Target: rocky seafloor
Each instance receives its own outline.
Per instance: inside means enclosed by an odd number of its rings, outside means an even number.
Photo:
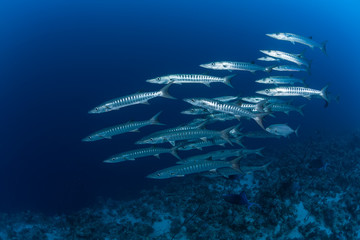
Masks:
[[[0,214],[0,239],[104,239],[108,240],[123,239],[131,240],[152,239],[166,240],[173,239],[205,239],[209,240],[236,239],[360,239],[360,133],[333,138],[317,137],[291,144],[281,149],[265,149],[263,159],[256,157],[256,163],[260,164],[272,161],[267,172],[257,172],[235,179],[201,177],[196,175],[168,180],[164,187],[156,187],[142,192],[140,198],[130,201],[101,200],[95,205],[70,215],[45,216],[41,214],[29,212],[14,214]],[[237,193],[245,190],[249,201],[257,203],[260,207],[254,206],[249,209],[245,206],[230,204],[222,199],[222,193]],[[325,164],[320,168],[312,165],[320,158]],[[249,163],[255,159],[248,158]]]

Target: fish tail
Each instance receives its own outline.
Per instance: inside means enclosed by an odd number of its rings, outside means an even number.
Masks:
[[[224,77],[225,79],[224,83],[229,86],[233,88],[231,81],[232,78],[236,76],[236,74],[234,74],[232,75],[226,76]]]
[[[270,73],[273,69],[274,68],[278,66],[279,65],[274,65],[266,67],[265,68],[265,72]]]
[[[264,157],[264,156],[261,151],[265,148],[263,147],[258,149],[257,149],[254,151],[256,155],[257,154],[259,156]]]
[[[325,101],[326,102],[324,107],[326,108],[328,105],[329,101],[328,96],[328,91],[327,93],[328,87],[328,85],[326,86],[325,87],[321,89],[321,91],[320,95]]]
[[[295,134],[298,138],[298,131],[301,125],[300,125],[296,128],[295,133]]]
[[[267,163],[259,168],[259,170],[267,172],[268,170],[268,166],[273,162],[271,161]]]
[[[234,127],[230,127],[230,128],[225,129],[220,132],[220,134],[221,138],[222,138],[228,142],[232,147],[233,145],[233,144],[230,140],[229,132],[233,129],[234,129]],[[235,129],[237,127],[236,125]]]
[[[243,157],[238,157],[234,159],[230,162],[231,164],[231,168],[232,168],[240,173],[245,175],[245,173],[241,170],[240,165],[240,159]]]
[[[267,100],[262,100],[264,101],[260,101],[260,102],[256,104],[255,109],[256,111],[260,112],[264,112],[264,107],[267,102]]]
[[[149,120],[152,125],[166,125],[164,124],[159,122],[158,118],[159,116],[162,112],[161,110],[159,113],[158,113]]]
[[[302,104],[304,105],[299,106],[298,111],[302,116],[304,116],[303,109],[303,107],[307,104]]]
[[[258,113],[253,119],[257,122],[260,127],[265,130],[264,126],[263,125],[262,121],[265,116],[269,114],[270,113]]]
[[[173,147],[170,152],[173,156],[180,160],[182,159],[180,158],[177,151],[180,146],[176,146],[178,147]]]
[[[328,41],[325,41],[321,43],[321,47],[320,48],[326,56],[327,54],[326,49],[326,45]]]
[[[175,97],[171,96],[168,92],[169,87],[173,84],[171,83],[169,84],[168,84],[160,90],[161,94],[161,97],[172,99],[176,99]]]
[[[244,148],[245,148],[245,147],[241,141],[241,139],[244,137],[242,136],[241,136],[231,141]]]

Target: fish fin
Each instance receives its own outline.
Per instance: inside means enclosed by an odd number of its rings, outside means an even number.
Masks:
[[[235,118],[239,121],[241,121],[241,116],[237,115],[234,115]]]
[[[232,70],[227,70],[230,72],[232,72]]]
[[[151,104],[147,101],[143,101],[145,102],[141,102],[141,104],[149,105]]]
[[[224,79],[225,79],[224,84],[225,84],[231,87],[232,89],[233,87],[231,81],[232,78],[236,76],[236,74],[232,74],[234,75],[225,76]]]
[[[158,118],[159,116],[162,112],[161,110],[160,112],[155,115],[149,120],[152,125],[166,125],[164,124],[159,122]]]
[[[175,157],[180,160],[181,160],[181,159],[178,154],[177,150],[180,146],[179,147],[175,147],[171,149],[170,153]]]
[[[287,115],[289,115],[289,111],[285,111],[283,112]]]
[[[301,125],[300,125],[296,128],[295,133],[298,138],[298,131]]]
[[[208,87],[211,87],[209,83],[202,83]]]
[[[225,129],[220,132],[220,134],[221,138],[222,138],[228,142],[231,146],[233,146],[232,141],[231,143],[229,136],[230,138],[229,133],[234,127],[230,127],[230,128]]]
[[[295,45],[295,42],[293,41],[289,41],[294,45]]]
[[[311,100],[311,96],[302,96],[305,98],[309,100]]]
[[[207,142],[207,138],[205,137],[201,137],[200,139],[205,142],[206,140]]]
[[[264,156],[261,151],[265,148],[263,147],[261,148],[259,148],[255,150],[255,154],[257,154],[259,156],[264,157]]]
[[[265,68],[265,72],[270,73],[273,69],[274,68],[278,66],[279,65],[274,65],[266,67]]]
[[[202,151],[202,148],[200,147],[196,147],[194,148]]]
[[[264,106],[267,102],[267,100],[263,100],[261,101],[255,105],[255,110],[259,112],[264,112]]]
[[[217,169],[213,169],[209,170],[209,172],[213,173],[217,173]]]
[[[326,45],[328,41],[325,41],[321,43],[321,48],[320,48],[326,56],[327,54],[326,49]]]
[[[253,118],[258,124],[261,128],[265,130],[264,126],[263,125],[262,121],[265,116],[271,114],[268,112],[266,113],[260,113],[256,114],[254,118]]]
[[[133,129],[135,130],[131,130],[130,132],[140,132],[139,129]]]
[[[324,106],[326,108],[328,105],[329,101],[328,97],[328,93],[327,91],[329,86],[327,84],[325,87],[321,89],[321,91],[320,95],[325,101],[326,102]]]
[[[175,147],[176,145],[175,141],[168,141],[171,145]]]
[[[158,154],[154,154],[154,157],[158,158],[159,159],[160,159],[160,155]]]
[[[100,136],[104,139],[112,139],[112,137],[110,136]]]
[[[169,84],[168,84],[164,87],[161,89],[160,88],[161,96],[162,97],[172,99],[177,99],[173,97],[168,93],[168,91],[169,87],[173,84],[171,83]]]
[[[268,166],[273,162],[271,161],[267,163],[259,168],[260,171],[264,171],[267,172],[268,170]]]
[[[304,116],[303,109],[303,107],[307,104],[304,104],[298,107],[298,112],[303,116]]]
[[[231,164],[231,168],[232,168],[238,172],[245,175],[245,173],[241,170],[240,165],[240,161],[242,157],[238,157],[236,158],[230,162]]]

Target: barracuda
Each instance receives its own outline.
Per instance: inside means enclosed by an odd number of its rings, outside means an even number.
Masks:
[[[294,85],[292,84],[299,83],[304,84],[304,80],[302,79],[297,78],[290,76],[271,76],[269,77],[263,78],[255,81],[255,82],[265,84],[272,84],[276,85],[285,84],[289,84]]]
[[[272,68],[272,70],[277,71],[282,71],[299,72],[308,72],[308,74],[310,74],[310,70],[307,68],[305,68],[300,66],[292,65],[278,65],[280,66],[276,66]]]
[[[225,103],[211,99],[201,98],[193,98],[191,99],[184,99],[184,101],[196,106],[205,108],[211,111],[216,111],[225,113],[230,114],[238,118],[239,119],[242,117],[251,118],[257,122],[260,127],[264,129],[264,127],[262,123],[262,120],[264,116],[268,115],[268,113],[254,113],[234,104]]]
[[[167,84],[171,83],[180,85],[186,83],[196,83],[203,84],[209,87],[211,83],[216,83],[214,82],[223,83],[231,87],[233,87],[230,80],[237,75],[232,75],[224,77],[219,77],[206,75],[194,74],[173,74],[171,75],[170,75],[159,77],[152,79],[146,80],[146,82],[158,84]]]
[[[175,148],[164,148],[152,147],[150,148],[146,148],[133,150],[122,153],[117,154],[112,156],[102,162],[109,163],[116,163],[125,161],[134,160],[137,158],[152,156],[159,158],[159,155],[163,153],[169,153],[173,155],[175,157],[180,160],[180,158],[177,153]]]
[[[271,72],[272,68],[273,67],[264,67],[253,63],[245,62],[236,62],[226,61],[222,61],[220,62],[213,62],[205,64],[201,64],[200,67],[201,67],[214,70],[226,70],[230,71],[230,72],[234,70],[245,71],[249,71],[253,73],[257,71]]]
[[[323,89],[319,90],[309,88],[301,87],[279,87],[271,89],[267,89],[259,91],[256,92],[256,93],[265,95],[270,96],[300,96],[309,99],[313,96],[319,96],[324,99],[326,103],[325,107],[327,106],[329,101],[328,99],[327,92],[328,86],[325,86]]]
[[[228,161],[204,161],[196,163],[185,164],[183,165],[178,165],[164,169],[161,170],[151,174],[146,177],[150,178],[159,179],[163,179],[175,177],[182,177],[186,175],[192,174],[209,171],[214,171],[219,168],[229,167],[237,171],[241,174],[244,173],[240,170],[239,165],[239,160],[241,159],[234,159],[236,160]]]
[[[251,97],[252,96],[248,97],[242,97],[241,100],[251,103],[258,103],[262,101],[265,101],[265,99],[267,103],[284,103],[285,101],[281,99],[277,98],[261,96],[255,96]]]
[[[235,175],[239,175],[239,172],[231,168],[218,168],[220,169],[216,169],[216,171],[210,171],[206,173],[203,173],[202,176],[209,177],[223,177],[227,178],[230,176]],[[261,166],[240,166],[241,171],[245,173],[245,174],[249,174],[256,171],[267,171],[268,166],[272,163],[270,162],[266,164]]]
[[[312,37],[305,37],[298,35],[290,33],[274,33],[270,34],[265,34],[268,36],[274,38],[278,40],[282,40],[291,42],[291,43],[295,44],[295,42],[309,46],[310,48],[314,48],[316,47],[323,51],[323,53],[327,54],[326,53],[326,45],[327,41],[325,41],[321,43],[319,43],[313,40]]]
[[[310,63],[303,58],[302,55],[303,54],[292,54],[281,51],[273,50],[260,50],[260,52],[261,52],[272,57],[273,57],[288,61],[295,63],[298,65],[303,65],[307,67],[308,68],[310,68]]]
[[[160,112],[157,114],[149,120],[145,121],[136,121],[118,125],[103,129],[92,134],[82,139],[82,141],[86,142],[95,141],[103,139],[111,139],[113,136],[129,132],[138,132],[138,129],[149,125],[165,125],[163,124],[158,122],[158,116],[162,113]]]
[[[205,154],[197,155],[178,161],[177,164],[185,164],[199,162],[209,159],[211,159],[211,161],[221,160],[223,161],[231,157],[238,157],[243,156],[241,149],[226,149],[228,150],[223,150],[213,151]]]
[[[160,90],[155,92],[148,92],[138,93],[118,98],[110,100],[96,107],[89,111],[90,114],[101,113],[107,112],[120,109],[121,108],[133,105],[140,104],[149,104],[148,101],[156,97],[162,97],[172,99],[176,99],[170,95],[169,96],[168,89],[171,85],[170,83]]]
[[[278,59],[271,57],[265,56],[267,57],[261,57],[256,60],[262,61],[266,61],[270,62],[275,61],[280,61],[280,59]]]
[[[217,97],[212,99],[223,102],[228,102],[233,101],[238,99],[238,97],[236,96],[223,96],[221,97]]]
[[[234,128],[232,127],[229,128],[222,131],[218,131],[203,129],[197,129],[183,130],[171,132],[157,134],[153,134],[150,136],[144,138],[136,142],[138,144],[156,144],[168,142],[174,146],[175,146],[176,141],[196,139],[200,139],[204,141],[215,138],[222,138],[227,141],[231,146],[232,144],[229,138],[229,131]]]
[[[269,112],[283,112],[287,114],[292,111],[296,111],[297,112],[303,116],[304,116],[302,109],[307,104],[302,105],[298,107],[288,104],[270,104],[264,107],[264,111]]]
[[[179,147],[178,150],[184,151],[196,149],[198,150],[202,150],[204,147],[208,147],[218,145],[224,147],[227,142],[224,139],[220,138],[214,138],[216,139],[212,139],[205,141],[199,141],[188,143]]]
[[[185,110],[181,112],[182,114],[193,115],[205,115],[210,114],[209,111],[205,110],[207,109],[199,108],[191,108],[186,110]]]

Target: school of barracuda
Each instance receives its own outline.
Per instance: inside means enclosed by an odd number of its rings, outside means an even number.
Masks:
[[[280,112],[288,114],[293,110],[304,117],[303,109],[304,105],[298,106],[292,105],[290,100],[282,97],[302,97],[308,99],[315,97],[324,99],[327,107],[329,99],[326,86],[320,90],[310,88],[305,84],[305,80],[291,75],[270,75],[273,71],[292,72],[306,72],[310,74],[311,61],[305,58],[303,53],[289,53],[282,51],[270,49],[271,50],[258,50],[266,55],[257,59],[261,61],[275,63],[275,65],[267,66],[258,65],[252,62],[217,61],[199,65],[203,68],[221,71],[248,71],[252,73],[260,71],[269,75],[255,81],[260,84],[265,84],[272,87],[256,91],[260,95],[248,96],[218,96],[211,98],[185,98],[184,101],[191,105],[187,108],[180,113],[200,117],[174,128],[170,128],[155,132],[138,140],[136,144],[149,144],[153,147],[137,148],[129,151],[115,154],[104,160],[105,163],[117,163],[125,161],[133,161],[139,158],[154,156],[158,158],[160,154],[167,153],[178,159],[174,166],[149,174],[147,178],[162,179],[177,177],[182,177],[189,174],[200,174],[209,177],[228,177],[232,175],[245,174],[255,171],[265,171],[270,162],[260,166],[240,166],[240,160],[253,153],[264,158],[261,152],[263,148],[255,149],[247,149],[242,143],[242,138],[273,138],[288,137],[292,134],[298,135],[299,126],[295,129],[284,123],[273,124],[267,127],[263,126],[263,118],[268,116],[275,117],[273,113]],[[96,114],[108,112],[137,104],[149,104],[149,100],[158,97],[176,99],[167,92],[172,85],[193,84],[202,84],[208,86],[221,83],[233,88],[231,81],[237,74],[221,77],[202,74],[171,74],[146,80],[150,84],[167,84],[158,91],[137,93],[110,100],[97,106],[88,112],[92,114]],[[117,135],[132,132],[138,132],[140,128],[152,125],[166,125],[159,122],[160,111],[150,119],[141,121],[132,121],[105,128],[97,131],[84,138],[83,142],[88,142],[111,138]],[[326,54],[326,42],[319,43],[310,38],[290,33],[273,33],[265,35],[275,39],[288,41],[294,44],[299,43],[312,48],[318,48]],[[241,121],[245,118],[254,120],[260,130],[243,132],[239,124],[220,130],[213,130],[204,127],[219,121]],[[232,148],[219,150],[191,156],[183,159],[178,155],[178,151],[202,150],[207,147],[216,146],[226,147],[227,144]],[[156,144],[171,144],[166,147],[157,147]],[[292,64],[283,64],[283,60]]]

